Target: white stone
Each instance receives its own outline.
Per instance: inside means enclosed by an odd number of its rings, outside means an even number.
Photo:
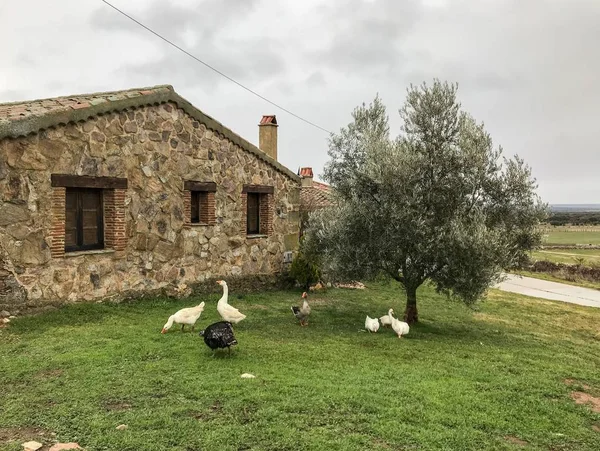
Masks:
[[[69,443],[58,443],[52,446],[49,450],[50,451],[59,451],[77,449],[82,449],[77,443],[71,442]]]
[[[2,318],[0,321],[5,324],[10,323],[10,319],[8,318]]]
[[[24,451],[36,451],[43,447],[43,444],[35,441],[30,441],[22,444]]]
[[[256,376],[250,373],[245,373],[241,375],[241,378],[256,378]]]
[[[125,424],[122,424],[118,426],[115,428],[118,430],[125,430],[129,427]]]
[[[148,177],[150,177],[154,174],[153,173],[150,167],[147,166],[143,166],[142,169],[143,173]]]

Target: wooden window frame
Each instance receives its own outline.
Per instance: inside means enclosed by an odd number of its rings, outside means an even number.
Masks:
[[[121,252],[126,250],[128,240],[126,230],[125,204],[128,182],[127,178],[86,176],[80,176],[68,174],[50,174],[50,183],[52,188],[51,207],[50,248],[52,258],[64,258],[67,251],[65,242],[66,236],[66,190],[76,188],[101,189],[101,196],[103,227],[98,231],[103,234],[102,247],[97,244],[92,247],[114,251],[122,255]],[[81,248],[75,249],[70,245],[68,253],[87,250]]]
[[[77,252],[81,251],[105,249],[104,238],[104,190],[100,188],[75,188],[67,187],[65,193],[65,200],[70,193],[76,195],[77,202],[76,211],[76,240],[77,244],[69,246],[65,245],[65,252]],[[83,244],[83,237],[84,233],[83,222],[83,194],[93,192],[98,196],[99,204],[97,208],[97,242],[92,244]],[[67,207],[68,202],[65,201],[65,210]]]
[[[247,193],[246,212],[246,235],[250,236],[255,235],[260,235],[261,215],[261,194],[254,192]],[[256,229],[251,230],[249,216],[250,218],[250,211],[251,205],[250,198],[256,198],[255,209],[256,207]]]
[[[215,225],[216,221],[215,214],[215,193],[217,189],[215,182],[184,181],[184,198],[185,224],[188,226],[210,226]],[[196,218],[194,205],[198,205]]]
[[[51,187],[82,188],[118,189],[127,189],[127,178],[107,177],[80,176],[65,174],[51,174]]]
[[[244,185],[242,191],[243,227],[242,231],[248,238],[264,237],[272,235],[273,231],[273,209],[274,187],[267,185]],[[248,217],[248,198],[250,195],[258,197],[258,232],[249,230]]]
[[[191,208],[190,223],[198,225],[209,225],[209,192],[205,191],[190,191],[191,199]],[[196,209],[197,216],[194,214]]]

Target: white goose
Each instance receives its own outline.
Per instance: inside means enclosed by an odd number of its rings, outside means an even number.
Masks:
[[[198,305],[194,307],[185,308],[178,311],[174,314],[170,316],[167,322],[163,327],[161,333],[164,334],[172,327],[173,323],[181,324],[182,333],[186,324],[192,326],[192,332],[196,322],[202,314],[205,305],[204,301]]]
[[[387,326],[391,326],[392,322],[392,319],[393,309],[389,309],[388,314],[389,315],[385,315],[379,318],[380,321],[382,326],[386,327]]]
[[[367,314],[365,322],[365,329],[369,331],[370,332],[374,332],[375,334],[378,330],[380,326],[379,321],[377,318],[370,318]]]
[[[223,287],[223,294],[219,301],[217,305],[217,310],[224,321],[227,321],[233,324],[236,324],[246,318],[246,315],[242,314],[239,310],[228,304],[228,288],[227,283],[223,280],[218,280],[217,283]]]
[[[391,317],[391,324],[392,328],[394,331],[398,336],[398,338],[402,338],[402,335],[405,335],[409,333],[409,327],[408,323],[401,321],[396,318],[392,317],[393,311],[394,310],[390,310],[389,316]]]

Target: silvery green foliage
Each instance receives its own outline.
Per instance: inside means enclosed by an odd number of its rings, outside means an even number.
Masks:
[[[409,302],[416,303],[416,289],[426,280],[432,281],[439,290],[471,303],[481,297],[489,286],[500,279],[502,270],[517,266],[527,258],[528,251],[539,245],[541,238],[536,227],[546,216],[546,207],[536,194],[536,184],[527,165],[520,158],[502,159],[502,148],[494,148],[490,134],[462,109],[456,98],[457,86],[436,81],[431,85],[411,86],[400,114],[404,124],[399,138],[391,139],[386,110],[378,96],[371,104],[357,107],[353,113],[354,121],[330,139],[330,160],[325,169],[325,178],[336,191],[336,204],[333,208],[312,214],[305,247],[320,252],[325,270],[340,277],[367,278],[383,272],[404,284]]]

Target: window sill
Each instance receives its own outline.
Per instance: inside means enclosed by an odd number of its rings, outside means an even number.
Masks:
[[[79,251],[65,252],[64,257],[65,255],[65,258],[82,256],[89,255],[100,255],[111,254],[115,253],[115,249],[97,249],[95,250],[89,250]]]
[[[251,235],[247,235],[246,238],[249,239],[255,239],[266,238],[269,236],[265,234],[253,234]]]
[[[214,224],[204,223],[189,223],[188,225],[192,227],[204,227],[211,226]]]

